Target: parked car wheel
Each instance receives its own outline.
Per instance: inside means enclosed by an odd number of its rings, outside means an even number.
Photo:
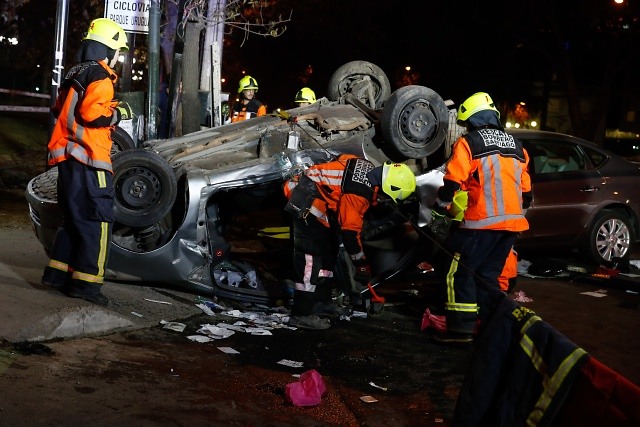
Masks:
[[[384,106],[380,125],[384,142],[384,151],[393,161],[402,161],[410,158],[415,159],[426,157],[436,151],[445,142],[448,125],[448,110],[442,98],[435,91],[423,86],[412,85],[403,87],[393,92]]]
[[[589,234],[589,252],[593,261],[600,264],[612,261],[613,258],[624,258],[629,256],[633,240],[632,228],[629,217],[621,211],[615,210],[600,213],[594,221]]]
[[[135,148],[135,143],[129,134],[123,129],[115,125],[111,132],[112,146],[111,153],[112,157],[115,153]]]
[[[161,219],[171,210],[177,194],[177,183],[175,175],[170,166],[156,153],[143,149],[131,149],[117,153],[112,158],[114,173],[115,201],[115,217],[117,222],[132,227],[149,227]]]
[[[365,61],[352,61],[343,65],[336,70],[329,81],[328,92],[328,98],[332,101],[337,101],[342,97],[348,93],[352,93],[361,101],[373,109],[381,108],[383,104],[389,97],[391,93],[391,87],[388,78],[382,69],[372,63]]]

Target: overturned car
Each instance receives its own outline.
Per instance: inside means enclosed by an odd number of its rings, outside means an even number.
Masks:
[[[172,284],[192,291],[258,302],[279,298],[283,291],[277,267],[258,258],[261,253],[281,262],[283,271],[289,263],[287,233],[289,218],[283,209],[285,204],[282,186],[287,178],[310,165],[328,161],[341,152],[363,156],[378,165],[388,160],[405,161],[419,174],[427,170],[427,159],[442,150],[450,128],[451,115],[443,99],[431,89],[421,86],[406,86],[391,93],[389,80],[380,67],[365,61],[354,61],[341,66],[330,79],[328,96],[311,105],[165,140],[145,141],[142,148],[131,148],[120,133],[114,135],[114,145],[120,149],[114,154],[115,220],[106,277],[113,280],[138,281]],[[26,193],[36,234],[46,250],[50,249],[61,218],[56,201],[56,167],[30,180]],[[385,242],[379,236],[368,246],[371,251],[396,253],[394,261],[402,256],[396,252],[412,242]],[[382,209],[368,218],[369,230],[379,229],[398,218],[395,211]],[[400,208],[415,219],[418,204],[415,199]],[[257,272],[249,267],[258,265]]]

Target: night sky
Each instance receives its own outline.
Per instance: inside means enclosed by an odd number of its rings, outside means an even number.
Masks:
[[[270,105],[290,104],[295,93],[304,83],[299,77],[310,64],[314,72],[307,83],[315,92],[318,97],[326,95],[327,84],[333,72],[344,63],[354,60],[367,60],[381,67],[386,73],[394,89],[397,74],[402,72],[405,66],[410,66],[420,77],[418,84],[432,88],[444,98],[458,100],[478,91],[487,91],[498,96],[508,91],[519,90],[523,72],[515,77],[504,51],[505,45],[499,26],[492,22],[502,17],[479,3],[473,6],[454,1],[371,1],[357,0],[345,1],[331,0],[319,1],[310,0],[303,2],[294,2],[292,21],[287,24],[287,31],[279,38],[265,38],[252,35],[234,58],[225,54],[223,61],[242,64],[245,71],[257,79],[260,86],[259,99]],[[231,82],[224,89],[235,92],[239,76],[226,76]]]
[[[235,94],[242,69],[257,79],[260,87],[257,97],[271,108],[293,106],[292,100],[297,90],[306,84],[315,90],[318,97],[326,95],[329,78],[340,65],[353,60],[367,60],[381,67],[389,78],[393,91],[405,65],[421,76],[416,83],[434,89],[444,98],[459,103],[475,92],[487,91],[502,108],[526,101],[528,106],[539,111],[546,99],[542,95],[542,83],[551,83],[551,87],[562,91],[565,72],[569,69],[582,94],[595,94],[604,89],[612,93],[609,109],[614,121],[630,109],[640,109],[640,87],[636,75],[640,62],[637,45],[640,41],[638,5],[634,2],[619,7],[609,0],[521,0],[517,2],[497,0],[474,1],[444,0],[279,0],[280,6],[289,4],[294,13],[285,33],[276,39],[251,35],[242,48],[231,53],[224,51],[223,61],[230,72],[222,73],[228,80],[223,89]],[[299,79],[309,64],[314,72],[306,83]],[[569,63],[566,67],[557,51],[564,48]],[[605,78],[606,72],[619,69],[613,78]]]

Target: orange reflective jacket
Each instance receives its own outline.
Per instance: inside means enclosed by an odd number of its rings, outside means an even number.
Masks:
[[[118,77],[104,61],[87,61],[77,65],[70,70],[61,85],[55,107],[51,110],[58,116],[48,146],[48,164],[52,166],[72,157],[84,164],[100,169],[112,171],[110,153],[112,145],[111,134],[112,127],[116,124],[118,116],[114,109],[117,103],[114,99],[114,86]]]
[[[452,156],[447,164],[444,178],[446,187],[448,182],[457,184],[455,190],[462,187],[468,191],[468,204],[461,227],[465,228],[504,230],[518,232],[529,229],[523,210],[523,193],[531,192],[531,181],[527,170],[529,158],[520,141],[498,129],[479,129],[462,136],[454,144]],[[451,202],[451,197],[441,197],[442,191],[439,191],[439,198],[446,202]]]
[[[247,105],[243,105],[242,102],[238,103],[233,106],[233,112],[231,118],[231,122],[233,123],[245,120],[252,118],[266,115],[266,107],[259,101],[255,99],[251,99]]]
[[[498,278],[498,282],[501,290],[505,292],[509,291],[510,283],[510,279],[516,278],[518,274],[517,267],[518,261],[517,256],[518,258],[517,252],[513,249],[512,249],[507,257],[503,270]]]
[[[319,219],[325,226],[330,227],[329,217],[331,212],[336,213],[346,250],[350,255],[362,254],[362,244],[360,236],[366,211],[376,198],[377,188],[373,188],[367,178],[367,173],[374,167],[372,163],[363,158],[348,154],[341,154],[337,160],[312,166],[305,171],[305,175],[315,183],[316,195],[307,211]],[[287,198],[291,198],[292,191],[298,187],[296,182],[288,181],[283,188]]]

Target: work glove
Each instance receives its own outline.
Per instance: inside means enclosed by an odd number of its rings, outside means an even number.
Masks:
[[[431,222],[429,223],[429,227],[434,238],[438,243],[442,244],[446,240],[449,235],[450,230],[452,221],[452,218],[448,216],[446,209],[437,205],[434,205],[431,212],[432,218]]]
[[[130,106],[127,102],[121,101],[117,104],[116,109],[117,113],[119,117],[117,121],[133,119],[134,114]]]
[[[368,284],[371,279],[371,267],[365,258],[361,259],[353,262],[354,268],[354,280],[364,285]]]

